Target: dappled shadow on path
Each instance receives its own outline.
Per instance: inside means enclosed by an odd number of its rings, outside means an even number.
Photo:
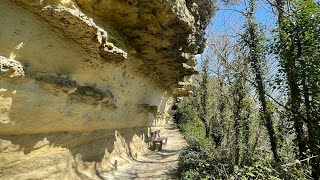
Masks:
[[[152,171],[151,174],[147,174],[141,175],[143,173],[139,172],[140,173],[136,172],[129,172],[127,176],[126,175],[126,179],[138,180],[141,179],[178,179],[177,177],[177,173],[176,171],[172,171],[172,168],[171,170],[163,171],[159,175],[158,173],[152,174]],[[168,178],[169,177],[171,178]]]
[[[132,159],[131,163],[118,168],[118,170],[115,170],[102,175],[104,178],[109,180],[116,179],[139,179],[143,180],[148,179],[177,179],[178,165],[178,161],[179,155],[183,149],[187,146],[187,144],[183,137],[180,133],[178,129],[172,128],[167,129],[167,133],[163,135],[168,137],[168,141],[167,145],[164,145],[162,150],[158,151],[149,151],[145,154],[137,158]]]

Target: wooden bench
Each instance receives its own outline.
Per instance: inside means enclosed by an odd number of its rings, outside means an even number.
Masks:
[[[157,150],[155,149],[162,150],[162,148],[163,144],[167,144],[167,141],[168,137],[160,137],[160,130],[156,130],[156,131],[151,132],[152,144],[152,149]]]

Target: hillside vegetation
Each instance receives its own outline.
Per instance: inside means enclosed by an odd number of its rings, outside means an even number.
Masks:
[[[249,0],[236,2],[237,6],[226,6],[225,11],[231,10],[243,19],[239,29],[232,29],[232,35],[229,31],[210,37],[210,32],[206,51],[199,60],[200,68],[200,74],[194,77],[195,87],[193,95],[180,101],[177,109],[176,118],[190,146],[180,155],[180,179],[187,179],[320,179],[320,62],[320,6],[318,2],[313,0],[281,0],[269,1]],[[259,8],[267,8],[273,12],[273,24],[267,28],[256,13]]]

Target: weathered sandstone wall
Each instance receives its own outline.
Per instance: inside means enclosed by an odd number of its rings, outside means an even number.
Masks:
[[[0,0],[0,179],[99,179],[101,173],[113,169],[115,160],[118,166],[145,151],[148,146],[148,130],[162,128],[170,118],[170,109],[176,97],[187,95],[189,83],[186,77],[196,73],[194,55],[201,52],[203,48],[203,30],[208,20],[208,16],[211,12],[211,7],[204,0],[197,4],[191,1],[177,0],[55,0]]]

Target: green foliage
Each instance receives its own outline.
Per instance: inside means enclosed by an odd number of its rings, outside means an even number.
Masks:
[[[203,156],[204,152],[201,148],[201,144],[200,143],[196,141],[196,139],[189,136],[188,141],[190,144],[189,148],[187,149],[180,155],[179,164],[181,174],[180,175],[181,179],[208,179],[210,176],[210,168],[208,168],[209,162],[208,164],[204,158],[203,160]]]
[[[245,180],[250,179],[268,179],[272,180],[281,179],[306,179],[310,173],[310,171],[302,166],[301,163],[296,163],[285,165],[280,165],[275,163],[267,149],[263,149],[266,143],[263,139],[267,139],[265,132],[259,135],[254,131],[257,131],[258,125],[253,126],[254,130],[250,134],[250,143],[252,148],[254,141],[253,135],[259,136],[260,141],[258,143],[256,150],[253,152],[249,152],[247,161],[239,166],[234,164],[233,146],[224,144],[223,148],[215,148],[211,140],[205,138],[205,134],[202,122],[195,116],[191,114],[196,110],[190,106],[190,98],[186,98],[180,103],[178,113],[185,112],[190,115],[179,116],[180,127],[189,145],[187,149],[182,152],[179,159],[179,171],[180,179],[186,180],[203,179],[241,179]],[[283,161],[286,162],[295,161],[291,158]],[[247,98],[244,102],[252,102]],[[196,119],[188,119],[193,116]],[[229,138],[235,138],[231,134]],[[245,157],[244,153],[241,157]],[[180,119],[182,118],[188,118],[186,119]]]
[[[205,149],[212,146],[212,142],[208,139],[205,136],[204,126],[197,116],[195,112],[197,112],[196,108],[193,106],[196,106],[192,104],[194,100],[193,98],[183,100],[178,107],[179,107],[176,113],[178,116],[177,120],[180,125],[180,129],[184,134],[190,145],[202,145],[199,148]]]
[[[284,8],[283,18],[277,30],[278,35],[274,36],[275,42],[272,51],[268,52],[263,27],[255,22],[254,16],[255,0],[247,4],[245,10],[250,12],[243,13],[247,20],[239,39],[231,40],[227,38],[221,38],[211,44],[209,48],[213,49],[202,64],[200,77],[196,78],[197,85],[194,91],[194,96],[182,100],[177,111],[180,127],[190,146],[180,155],[179,171],[181,179],[292,179],[318,179],[316,174],[319,170],[320,144],[320,85],[320,6],[312,0],[290,0],[283,4]],[[286,96],[282,94],[287,101],[283,104],[276,103],[267,97],[268,86],[264,84],[265,79],[267,56],[278,56],[280,72],[275,79],[275,83],[269,85],[274,89],[278,88],[286,91]],[[306,151],[303,156],[299,156],[297,132],[300,127],[302,134],[302,141],[306,143]],[[272,154],[277,153],[280,158],[275,161]],[[252,92],[252,88],[257,88],[257,96]],[[271,127],[274,132],[270,133]]]
[[[290,166],[287,167],[283,166],[276,166],[272,164],[274,162],[271,160],[261,160],[263,161],[258,161],[253,164],[253,165],[249,166],[245,166],[241,168],[234,168],[236,169],[234,174],[235,174],[233,179],[257,179],[270,180],[291,179],[297,179],[302,180],[307,179],[307,173],[305,169],[300,167],[300,165]]]
[[[280,33],[285,41],[278,40],[276,45],[275,52],[279,54],[281,57],[280,61],[281,69],[284,73],[287,66],[293,67],[293,73],[290,78],[292,78],[298,83],[302,85],[302,81],[307,75],[309,79],[310,86],[314,87],[315,93],[319,93],[318,89],[314,83],[319,83],[319,78],[320,72],[319,68],[320,62],[320,35],[319,37],[320,29],[319,25],[320,23],[320,9],[318,5],[314,0],[310,0],[298,1],[292,1],[292,6],[289,13],[284,15],[281,22],[280,29]],[[319,96],[319,94],[314,94],[315,96]]]
[[[218,159],[214,158],[213,154],[209,154],[208,151],[205,150],[201,148],[198,148],[202,146],[198,143],[200,142],[195,141],[195,138],[189,138],[191,137],[187,138],[187,139],[190,145],[188,149],[187,149],[180,155],[179,164],[180,175],[180,179],[214,179],[218,177],[222,177],[225,178],[228,176],[228,172],[230,172],[232,168],[232,166],[224,166],[221,161],[223,159]]]
[[[287,5],[283,7],[285,11],[279,20],[278,33],[279,37],[275,45],[274,52],[278,54],[280,58],[280,67],[281,73],[285,75],[286,79],[278,79],[287,83],[286,89],[289,99],[288,104],[290,109],[287,113],[288,120],[293,121],[295,125],[295,129],[297,136],[296,141],[299,148],[299,158],[304,158],[307,156],[318,156],[311,160],[311,163],[313,170],[312,174],[314,179],[320,179],[320,170],[320,151],[319,147],[320,143],[320,127],[319,122],[320,103],[319,99],[320,95],[320,90],[319,86],[320,82],[320,26],[320,8],[318,3],[313,0],[296,0],[294,1],[289,1]],[[304,134],[303,123],[307,127],[306,131],[308,135],[305,139]],[[307,152],[305,144],[308,144],[309,151]]]

